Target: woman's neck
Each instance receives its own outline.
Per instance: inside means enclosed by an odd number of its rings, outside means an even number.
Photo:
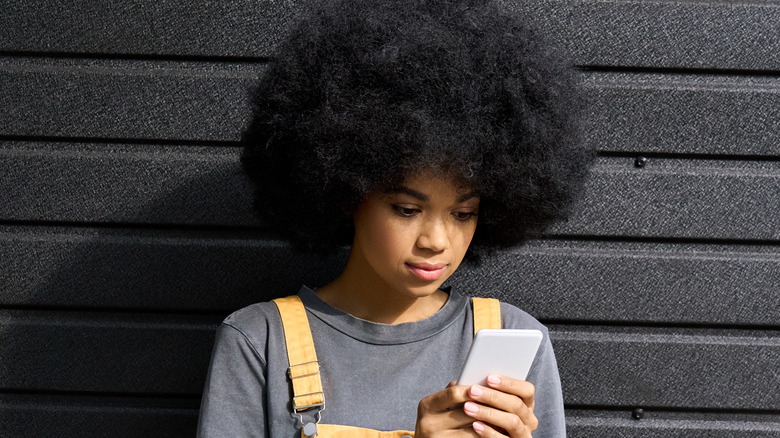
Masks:
[[[418,297],[405,295],[396,291],[392,291],[386,283],[368,278],[358,272],[353,272],[348,265],[343,273],[331,283],[316,290],[316,294],[325,302],[331,306],[359,318],[374,322],[388,324],[397,324],[418,321],[428,318],[441,309],[448,299],[448,294],[438,289],[430,295]]]

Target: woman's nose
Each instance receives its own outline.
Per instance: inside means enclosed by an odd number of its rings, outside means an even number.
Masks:
[[[449,244],[449,238],[446,225],[442,220],[434,220],[426,221],[417,239],[417,247],[421,249],[428,249],[437,252],[441,252],[448,248]]]

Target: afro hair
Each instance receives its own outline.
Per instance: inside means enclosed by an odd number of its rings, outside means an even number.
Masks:
[[[580,105],[574,70],[565,57],[519,17],[508,14],[492,1],[382,0],[325,0],[298,20],[266,70],[253,97],[254,115],[243,137],[243,167],[255,186],[255,208],[263,223],[273,227],[297,247],[321,252],[352,242],[352,213],[369,192],[388,189],[403,182],[405,176],[427,170],[442,172],[476,191],[480,197],[479,224],[469,252],[472,256],[487,249],[516,245],[537,234],[554,221],[566,218],[587,173],[592,154],[582,146],[577,122]]]

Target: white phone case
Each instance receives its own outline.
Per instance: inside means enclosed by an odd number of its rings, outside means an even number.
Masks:
[[[485,385],[488,374],[497,374],[521,380],[525,380],[532,364],[539,346],[544,335],[538,330],[498,329],[481,329],[477,334],[472,344],[458,380],[458,385]]]

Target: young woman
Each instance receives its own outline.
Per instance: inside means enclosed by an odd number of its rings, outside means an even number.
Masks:
[[[565,218],[576,191],[585,177],[590,154],[579,145],[576,121],[577,101],[572,68],[519,18],[505,13],[491,1],[372,0],[350,1],[327,0],[299,21],[269,66],[255,97],[255,115],[245,135],[244,167],[257,188],[255,206],[259,215],[299,249],[322,252],[351,244],[350,256],[341,275],[316,290],[303,286],[296,297],[249,306],[230,315],[219,328],[201,408],[199,437],[388,436],[508,436],[565,437],[562,396],[555,359],[545,327],[515,306],[501,303],[499,325],[504,328],[536,328],[545,335],[526,381],[491,375],[486,386],[459,386],[454,384],[473,337],[479,305],[456,286],[442,287],[463,260],[488,263],[491,249],[519,244],[557,219]]]

